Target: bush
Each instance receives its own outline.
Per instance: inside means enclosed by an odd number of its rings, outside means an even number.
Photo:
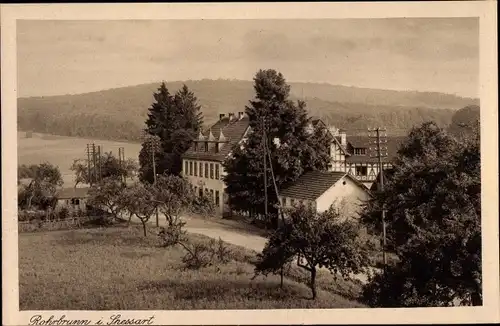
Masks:
[[[60,211],[58,213],[58,219],[63,220],[68,219],[70,216],[70,212],[68,208],[66,207],[62,207]]]
[[[167,227],[161,227],[158,236],[160,240],[162,246],[166,247],[175,245],[182,241],[185,241],[185,237],[186,233],[182,228],[186,223],[179,219],[176,220],[169,223]]]
[[[181,241],[180,243],[187,252],[182,261],[187,269],[198,269],[210,266],[212,266],[217,263],[224,264],[228,263],[231,259],[231,252],[226,243],[219,238],[219,240],[212,239],[207,243],[183,244]]]

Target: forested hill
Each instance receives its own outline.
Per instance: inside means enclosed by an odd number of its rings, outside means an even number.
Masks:
[[[381,125],[396,133],[431,119],[444,127],[449,125],[455,111],[466,106],[479,104],[478,99],[461,98],[450,94],[369,89],[313,83],[290,83],[293,99],[304,99],[311,114],[324,119],[333,125],[353,131]],[[18,98],[18,129],[67,136],[86,137],[104,139],[137,141],[144,124],[147,111],[153,100],[153,92],[158,88],[160,83],[152,83],[82,94],[42,97]],[[206,125],[213,123],[221,113],[242,111],[254,94],[252,81],[226,80],[201,80],[189,81],[167,82],[167,87],[172,94],[185,83],[197,96],[202,107]]]

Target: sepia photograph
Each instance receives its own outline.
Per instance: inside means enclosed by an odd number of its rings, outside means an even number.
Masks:
[[[317,309],[430,308],[485,307],[484,219],[498,231],[498,215],[485,217],[484,182],[498,178],[496,170],[485,179],[485,150],[497,150],[496,130],[485,130],[482,122],[497,116],[496,102],[483,100],[481,16],[383,17],[250,18],[234,17],[167,19],[147,18],[112,19],[51,17],[44,19],[14,19],[15,61],[14,108],[5,107],[2,87],[2,148],[8,137],[16,154],[2,150],[2,161],[12,161],[9,175],[17,174],[17,186],[10,184],[12,246],[17,246],[15,265],[19,312],[37,311],[24,321],[30,325],[149,325],[161,322],[147,311],[209,311]],[[128,317],[124,314],[98,315],[92,320],[52,311],[143,311],[142,317]],[[11,134],[6,135],[4,113],[12,110]],[[498,256],[492,262],[498,274]],[[2,189],[7,181],[2,170]],[[498,278],[491,287],[498,291]]]

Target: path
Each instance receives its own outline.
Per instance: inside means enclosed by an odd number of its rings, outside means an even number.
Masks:
[[[261,252],[265,246],[267,240],[264,231],[251,225],[244,224],[240,222],[232,220],[219,219],[215,218],[211,220],[193,217],[182,217],[186,223],[185,230],[191,233],[201,234],[209,237],[217,239],[220,237],[225,242],[244,247],[253,250],[257,252]],[[361,274],[352,276],[364,283],[367,283],[367,275]],[[160,215],[159,222],[160,227],[166,224],[165,218]],[[154,225],[156,221],[154,216],[148,223]],[[136,217],[132,219],[140,222]]]

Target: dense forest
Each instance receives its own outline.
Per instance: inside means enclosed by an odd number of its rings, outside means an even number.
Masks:
[[[291,99],[304,99],[311,115],[324,119],[328,123],[348,130],[352,134],[369,127],[385,126],[391,134],[399,134],[425,121],[431,120],[443,127],[449,126],[456,111],[467,106],[480,104],[478,99],[463,98],[447,94],[438,93],[380,90],[312,83],[291,83]],[[153,93],[161,83],[152,83],[82,94],[23,98],[18,99],[18,129],[24,131],[30,131],[60,135],[115,140],[138,141],[146,118],[147,110],[153,101]],[[244,111],[254,93],[251,81],[227,80],[202,80],[198,81],[170,82],[165,84],[171,92],[177,91],[185,83],[196,95],[202,108],[205,124],[209,125],[217,120],[219,113]]]

